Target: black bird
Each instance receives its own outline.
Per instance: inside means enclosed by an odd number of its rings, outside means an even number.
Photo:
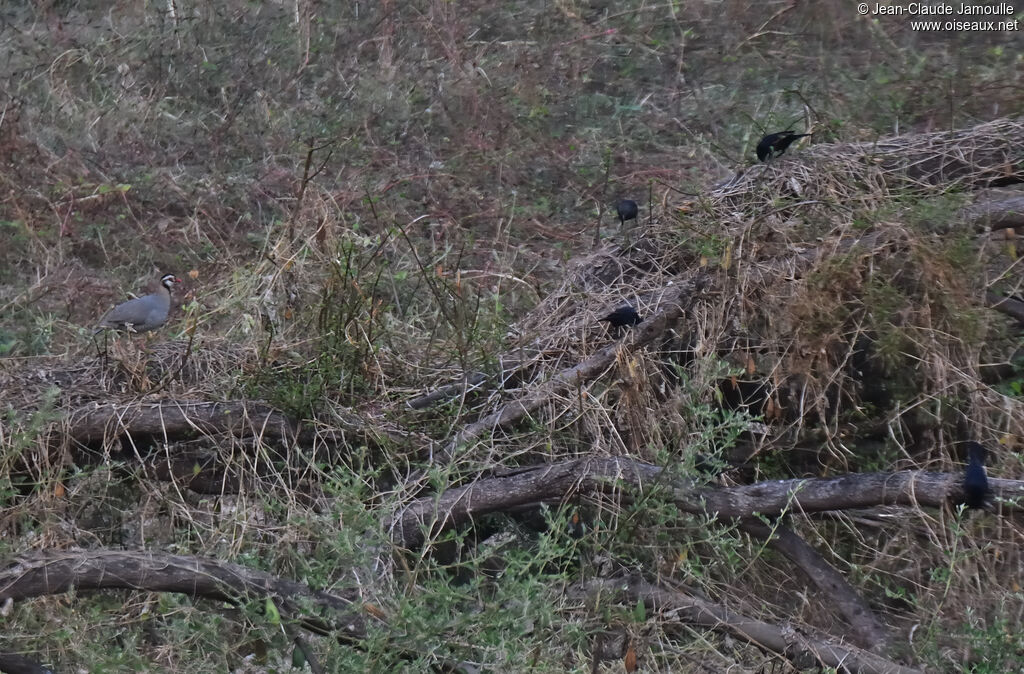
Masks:
[[[781,156],[794,141],[800,138],[812,135],[813,134],[797,134],[791,130],[765,135],[758,144],[756,149],[756,153],[759,161],[763,162],[771,158]]]
[[[626,326],[634,326],[640,323],[642,319],[637,312],[632,306],[627,305],[616,309],[612,312],[598,321],[607,321],[616,328]]]
[[[616,204],[616,210],[620,220],[620,225],[624,226],[625,221],[636,219],[638,215],[638,204],[634,201],[626,199],[621,199]]]
[[[986,448],[979,443],[971,441],[967,443],[968,447],[968,463],[965,473],[963,487],[966,505],[971,508],[983,508],[989,491],[989,486],[984,465],[987,453]]]

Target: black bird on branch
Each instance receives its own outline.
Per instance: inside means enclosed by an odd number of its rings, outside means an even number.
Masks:
[[[617,328],[627,326],[634,326],[640,323],[642,319],[635,309],[631,306],[627,305],[616,309],[606,316],[598,320],[601,321],[607,321],[612,326]]]
[[[968,463],[965,473],[963,487],[966,505],[971,508],[983,508],[987,497],[990,491],[984,464],[986,459],[987,451],[985,447],[979,443],[971,441],[967,443],[968,447]]]
[[[638,215],[638,204],[634,201],[626,199],[621,199],[616,204],[616,210],[620,220],[620,225],[624,226],[625,221],[636,219]]]
[[[765,135],[758,144],[756,149],[756,153],[759,161],[763,162],[782,155],[791,144],[796,140],[800,138],[812,135],[813,134],[797,134],[791,130]]]

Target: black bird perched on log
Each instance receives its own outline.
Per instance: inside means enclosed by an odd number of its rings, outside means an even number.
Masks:
[[[791,130],[765,135],[758,144],[756,149],[756,153],[759,161],[763,162],[782,155],[791,144],[796,140],[800,138],[812,135],[813,134],[797,134]]]
[[[616,210],[620,220],[620,225],[624,226],[625,221],[636,219],[638,215],[638,204],[634,201],[626,199],[621,199],[616,204]]]
[[[971,508],[983,508],[989,491],[989,486],[984,465],[987,453],[986,448],[979,443],[971,441],[967,443],[968,447],[968,463],[965,473],[963,487],[966,505]]]
[[[598,320],[601,321],[608,321],[612,327],[634,326],[640,323],[642,319],[635,309],[631,306],[627,305],[616,309],[606,316]]]

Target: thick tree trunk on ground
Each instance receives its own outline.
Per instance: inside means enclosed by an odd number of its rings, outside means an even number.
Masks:
[[[714,515],[723,519],[750,517],[757,514],[773,516],[788,512],[819,512],[887,505],[938,507],[962,501],[962,475],[924,471],[904,471],[889,473],[850,474],[832,478],[776,480],[735,487],[699,487],[671,477],[662,468],[629,458],[597,457],[571,460],[523,469],[507,475],[480,479],[470,484],[416,500],[398,510],[391,522],[392,539],[399,545],[414,549],[439,532],[470,522],[474,517],[551,499],[564,499],[577,493],[622,493],[629,499],[629,492],[639,493],[660,490],[683,512]],[[992,492],[1004,501],[1000,506],[1005,511],[1017,510],[1013,500],[1024,497],[1024,481],[989,479]]]
[[[978,202],[961,210],[961,218],[968,222],[984,226],[991,231],[1012,228],[1024,228],[1024,196]]]
[[[86,444],[127,434],[157,437],[168,441],[189,439],[206,434],[228,433],[239,436],[254,436],[270,441],[291,440],[299,437],[302,432],[299,427],[280,412],[266,405],[239,401],[222,402],[176,401],[161,400],[156,402],[114,403],[79,409],[67,417],[71,437],[82,444]]]

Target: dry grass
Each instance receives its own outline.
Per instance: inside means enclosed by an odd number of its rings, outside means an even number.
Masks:
[[[546,527],[503,520],[483,522],[468,540],[396,558],[382,524],[398,505],[485,472],[587,453],[637,457],[693,475],[699,457],[729,466],[718,482],[916,467],[960,471],[956,442],[970,435],[992,447],[991,475],[1021,478],[1022,412],[1018,374],[994,385],[981,372],[986,363],[1008,361],[1020,343],[1016,326],[983,307],[985,291],[1020,288],[1014,249],[961,225],[953,213],[981,186],[1020,176],[1024,123],[1012,118],[968,126],[963,119],[990,119],[1024,101],[1015,60],[971,36],[926,37],[904,50],[902,28],[817,8],[690,3],[683,7],[420,3],[360,8],[227,2],[179,7],[178,17],[132,2],[117,16],[91,7],[21,9],[0,43],[11,64],[0,104],[0,152],[17,160],[0,168],[0,413],[0,553],[36,548],[138,546],[227,558],[324,587],[357,587],[393,617],[393,630],[432,649],[421,663],[398,662],[384,633],[356,653],[319,640],[337,671],[428,666],[451,656],[507,671],[589,669],[594,633],[626,631],[651,670],[758,669],[771,659],[751,647],[621,606],[598,612],[565,599],[563,584],[626,567],[691,587],[763,619],[844,631],[820,592],[797,593],[793,567],[730,526],[679,516],[656,498],[625,507],[614,496],[552,505]],[[908,642],[907,653],[931,668],[955,671],[981,661],[971,644],[1011,654],[1020,617],[1020,529],[1012,519],[875,508],[821,519],[791,515],[793,526],[847,576]],[[70,667],[265,672],[286,654],[290,641],[261,617],[147,594],[18,605],[0,649],[26,648]],[[95,403],[261,399],[304,419],[316,438],[308,447],[206,432],[184,442],[93,447],[112,465],[94,465],[65,437],[70,413]],[[449,467],[423,460],[467,425],[591,356],[618,337],[595,319],[627,302],[649,318],[673,290],[699,273],[712,279],[670,334],[647,349],[621,351],[605,374],[551,400],[523,423],[479,437]],[[122,340],[100,355],[87,329],[106,307],[143,288],[159,271],[195,272],[167,330],[147,346]],[[140,473],[138,458],[218,459],[240,477],[238,492],[200,495]],[[779,160],[734,171],[761,133],[803,117],[817,135]],[[471,392],[424,411],[408,411],[407,400],[470,372],[490,377]],[[624,233],[609,225],[608,205],[620,195],[642,201],[642,218]],[[474,543],[496,531],[516,534],[499,555]],[[561,534],[576,509],[589,527],[579,543]],[[968,127],[956,132],[887,134],[894,124],[915,131]],[[968,90],[937,87],[946,76]]]
[[[982,382],[978,368],[988,353],[1003,353],[1015,343],[1000,336],[998,316],[976,313],[985,288],[1014,264],[997,250],[985,258],[973,252],[976,274],[963,274],[953,249],[914,219],[923,202],[980,177],[961,175],[951,186],[915,181],[908,196],[904,165],[888,171],[848,156],[848,147],[820,147],[806,159],[773,162],[698,202],[681,202],[664,217],[572,262],[561,285],[513,328],[504,376],[507,385],[461,409],[461,418],[468,420],[586,358],[613,337],[595,318],[627,301],[649,316],[672,287],[699,272],[715,278],[673,336],[655,349],[621,354],[608,374],[579,392],[552,399],[535,426],[485,439],[474,453],[479,461],[454,467],[462,473],[536,458],[606,453],[693,465],[695,451],[714,454],[741,440],[751,455],[802,450],[805,458],[788,469],[823,474],[866,467],[958,469],[948,448],[965,425],[995,448],[992,473],[1010,477],[1020,471],[1011,452],[1024,434],[1020,404]],[[947,519],[948,513],[917,512],[912,519],[878,510],[797,525],[810,541],[831,552],[878,602],[893,601],[886,618],[907,630],[917,623],[943,656],[942,617],[962,614],[974,622],[1018,618],[1022,607],[1013,601],[1020,537],[1015,527]],[[224,339],[136,344],[122,339],[104,358],[97,354],[69,367],[65,357],[4,369],[4,389],[17,394],[8,404],[50,426],[91,401],[216,398],[268,366],[287,371],[311,363],[329,341],[301,339],[300,322],[293,322],[269,351]],[[282,523],[305,517],[310,504],[296,486],[332,480],[307,457],[298,482],[284,475],[269,479],[248,442],[210,436],[220,455],[284,498],[284,511],[268,512],[252,494],[222,495],[215,510],[176,491],[146,488],[146,503],[175,502],[195,539],[212,541],[189,550],[234,559],[261,537],[308,554],[313,534]],[[792,571],[767,559],[756,570],[702,569],[701,586],[736,605],[748,593],[772,602],[772,613],[751,604],[743,609],[769,620],[799,620],[824,629],[842,630],[816,602],[796,602],[785,589]],[[289,257],[287,241],[255,269],[247,285],[226,289],[226,296],[259,296],[271,323],[286,325],[289,307],[313,306],[315,294],[297,295],[288,288],[325,286],[324,256]],[[899,406],[851,415],[863,399],[865,381],[850,367],[861,338],[880,344],[885,330],[893,332],[899,348],[875,366],[900,392]],[[402,419],[403,380],[395,376],[408,362],[408,350],[376,351],[369,384],[395,403],[371,408]],[[747,417],[717,427],[695,411],[720,405],[726,388],[767,381],[748,411],[766,423],[751,425]],[[635,515],[620,511],[613,500],[588,504],[600,536],[623,529]],[[705,538],[684,521],[668,521],[665,531],[707,555],[722,545],[721,532]],[[77,481],[53,516],[96,494],[113,476],[101,471],[94,479]],[[55,474],[44,432],[38,432],[31,472],[43,482]],[[330,422],[333,414],[352,414],[331,395],[318,405],[319,428],[325,436],[345,429]],[[144,530],[161,529],[161,517],[142,508],[135,534],[148,545],[161,544]],[[419,493],[429,482],[407,479],[391,498]],[[373,305],[357,290],[357,316],[373,318]],[[221,309],[198,313],[198,324],[217,325]],[[861,454],[878,437],[888,438],[884,454]],[[284,556],[274,566],[285,576],[301,570]],[[346,335],[347,344],[368,338],[366,325]],[[379,240],[365,242],[364,250],[397,252]],[[114,504],[123,498],[103,488],[98,503]],[[956,222],[927,222],[927,226],[955,232]],[[440,275],[436,293],[458,291]],[[692,578],[687,567],[672,566],[681,578]],[[393,474],[405,472],[400,462],[390,461]],[[378,588],[398,581],[385,573]],[[371,563],[379,575],[384,556]],[[98,543],[109,535],[93,528]],[[744,478],[730,471],[725,482]],[[241,525],[249,534],[229,533]]]
[[[601,429],[622,414],[629,428],[664,432],[666,405],[677,404],[663,392],[662,359],[672,358],[671,347],[684,348],[696,361],[717,354],[731,361],[741,379],[772,382],[761,397],[775,402],[757,410],[781,421],[768,444],[792,446],[808,422],[825,432],[824,440],[844,468],[850,467],[838,437],[853,418],[847,410],[861,399],[862,380],[850,368],[860,339],[891,337],[890,349],[876,348],[874,370],[922,396],[905,401],[910,408],[884,421],[900,428],[902,416],[939,399],[960,400],[976,415],[969,421],[971,428],[990,428],[991,415],[1004,415],[997,402],[1004,397],[981,384],[978,366],[992,356],[1006,358],[1014,343],[1000,338],[1000,318],[979,312],[984,289],[1013,270],[1013,260],[976,251],[969,256],[976,275],[965,275],[958,245],[969,236],[968,227],[951,221],[949,212],[913,224],[930,199],[1018,171],[1008,159],[1020,155],[1021,122],[1007,120],[959,132],[866,145],[821,146],[802,153],[799,160],[782,159],[756,168],[699,201],[678,202],[667,209],[673,215],[572,262],[560,287],[548,295],[516,328],[517,376],[526,382],[543,380],[590,355],[609,335],[595,319],[627,302],[649,316],[671,285],[706,269],[717,270],[717,283],[680,329],[680,338],[657,358],[635,355],[616,364],[621,396],[612,391],[554,405],[576,421],[593,415],[584,452],[603,446]],[[698,398],[712,403],[724,373],[713,370],[691,381]],[[960,162],[973,154],[989,160],[973,173],[963,172]],[[621,439],[604,437],[613,453],[631,451]],[[939,450],[951,440],[939,437],[920,444]],[[1011,436],[1019,435],[1019,419],[1003,429]],[[664,438],[654,437],[637,444],[663,446]],[[941,156],[955,157],[944,169],[939,166]]]

